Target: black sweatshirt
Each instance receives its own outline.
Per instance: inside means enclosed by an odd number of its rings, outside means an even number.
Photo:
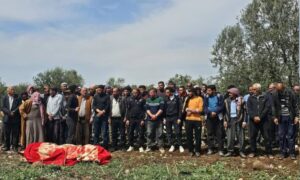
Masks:
[[[132,97],[127,99],[127,111],[126,116],[127,120],[131,121],[132,120],[144,120],[145,116],[145,99],[141,98],[136,98]]]
[[[93,104],[93,108],[96,114],[97,114],[96,108],[97,109],[101,110],[105,110],[105,114],[106,116],[109,115],[110,111],[110,99],[109,95],[107,95],[104,93],[100,94],[96,94],[94,97]]]
[[[271,112],[271,107],[269,101],[268,103],[269,98],[265,95],[261,95],[257,96],[253,95],[251,96],[250,96],[247,102],[247,106],[248,112],[250,119],[251,120],[253,120],[255,116],[259,116],[262,121],[265,117],[266,119],[270,110]]]
[[[165,110],[164,110],[166,115],[166,119],[172,118],[170,119],[175,120],[182,118],[181,117],[181,107],[180,98],[179,100],[178,96],[174,96],[174,98],[172,100],[168,97],[165,98]]]

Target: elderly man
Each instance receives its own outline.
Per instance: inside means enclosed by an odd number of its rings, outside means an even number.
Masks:
[[[276,90],[277,90],[273,95],[273,108],[274,121],[277,126],[278,124],[280,151],[281,153],[279,159],[283,159],[290,155],[291,159],[294,160],[296,159],[295,146],[295,132],[296,126],[299,122],[299,111],[297,106],[297,102],[294,94],[291,90],[287,89],[284,84],[281,82],[276,84]]]
[[[244,129],[246,126],[246,122],[244,116],[245,112],[244,105],[243,97],[239,95],[239,90],[236,88],[229,88],[228,93],[229,97],[225,99],[225,116],[224,127],[226,128],[227,132],[227,154],[224,155],[227,157],[232,156],[234,152],[234,148],[235,138],[237,138],[239,143],[239,154],[242,158],[246,158],[245,151],[245,136]]]
[[[21,104],[21,100],[15,93],[15,88],[11,86],[7,88],[7,94],[3,99],[2,104],[3,106],[1,110],[3,111],[4,115],[3,120],[4,126],[5,142],[5,146],[4,151],[9,151],[12,144],[14,151],[18,151],[18,145],[20,129],[20,119],[21,119],[19,111],[19,107]]]
[[[90,137],[90,124],[92,121],[92,107],[93,97],[88,94],[86,86],[81,89],[81,94],[82,95],[78,96],[78,102],[79,106],[78,115],[79,117],[76,128],[76,144],[81,145],[85,145],[89,143]]]
[[[253,84],[253,96],[250,96],[248,100],[247,105],[249,116],[250,141],[251,152],[248,157],[253,157],[256,155],[257,151],[257,140],[258,132],[259,132],[263,135],[264,139],[265,147],[266,154],[267,154],[269,158],[273,158],[272,151],[270,135],[269,131],[270,127],[270,123],[268,116],[270,110],[271,112],[271,107],[269,101],[269,99],[266,94],[262,94],[261,85],[257,83]]]

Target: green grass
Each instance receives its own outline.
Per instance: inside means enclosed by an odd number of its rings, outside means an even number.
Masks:
[[[287,176],[277,175],[264,171],[252,171],[254,170],[247,171],[236,168],[228,167],[227,162],[219,161],[206,165],[201,163],[196,159],[178,161],[162,162],[156,161],[154,160],[144,159],[145,162],[135,160],[137,159],[131,158],[127,159],[118,157],[113,159],[108,165],[100,166],[95,163],[79,163],[72,167],[32,165],[21,161],[17,159],[1,159],[0,168],[0,179],[7,179],[11,180],[16,179],[91,179],[121,179],[136,180],[168,179],[172,180],[181,179],[204,179],[202,180],[211,179],[220,180],[241,179],[239,178],[248,179],[253,179],[257,180],[264,179],[300,179],[300,176],[296,174],[291,174]]]

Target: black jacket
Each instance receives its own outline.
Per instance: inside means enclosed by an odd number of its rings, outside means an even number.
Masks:
[[[244,115],[245,117],[245,111],[243,97],[238,97],[236,100],[238,104],[237,105],[237,111],[236,109],[237,115],[237,122],[241,122],[245,121]],[[231,103],[233,100],[229,97],[225,99],[224,104],[225,108],[224,109],[224,120],[226,121],[230,121],[231,119]]]
[[[96,94],[94,97],[93,104],[93,109],[96,114],[97,114],[96,108],[97,109],[101,110],[105,110],[105,116],[108,116],[110,113],[110,99],[109,95],[108,95],[104,93],[100,94]]]
[[[66,107],[67,108],[68,116],[73,119],[76,119],[78,116],[78,112],[75,111],[75,109],[79,106],[77,96],[75,94],[71,94],[68,99]]]
[[[281,94],[285,99],[287,101],[287,105],[292,119],[296,118],[294,117],[299,117],[299,112],[297,102],[297,100],[294,93],[291,90],[285,89]],[[279,119],[281,115],[281,109],[279,93],[278,92],[274,92],[273,95],[273,99],[272,97],[273,103],[273,109],[272,107],[273,113],[273,118],[277,118]]]
[[[248,115],[249,115],[250,120],[253,120],[255,116],[259,116],[261,120],[265,119],[267,118],[270,111],[271,111],[271,107],[269,101],[269,97],[265,94],[261,94],[263,95],[256,96],[254,95],[250,96],[247,102]]]
[[[179,96],[174,96],[174,98],[172,100],[168,97],[167,97],[163,100],[165,100],[165,110],[164,108],[165,115],[167,119],[172,118],[172,119],[175,118],[176,120],[181,118],[181,113],[182,113],[181,109],[181,105],[180,100],[178,97]]]
[[[121,114],[121,118],[124,118],[126,113],[126,103],[125,103],[123,98],[120,96],[117,98],[117,102],[119,103],[120,112]],[[112,108],[113,100],[114,98],[111,94],[110,99],[110,115],[111,117]]]
[[[6,94],[2,100],[2,106],[1,110],[2,110],[4,114],[3,121],[5,123],[18,123],[20,122],[20,118],[19,107],[20,106],[22,102],[21,98],[20,98],[16,95],[13,96],[13,102],[12,107],[10,110],[9,101],[9,96],[7,95]],[[14,115],[12,117],[11,114],[13,111]]]
[[[144,98],[136,98],[132,97],[128,99],[127,104],[127,112],[126,116],[127,120],[131,121],[134,120],[144,120],[145,118],[145,112],[146,114],[145,108],[145,104],[146,102]]]

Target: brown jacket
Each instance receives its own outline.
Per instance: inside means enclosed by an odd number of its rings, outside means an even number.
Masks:
[[[92,115],[92,105],[93,97],[89,96],[86,98],[85,113],[85,118],[87,122],[89,122]],[[78,103],[79,109],[78,113],[80,110],[80,106],[83,98],[82,96],[78,96]]]

